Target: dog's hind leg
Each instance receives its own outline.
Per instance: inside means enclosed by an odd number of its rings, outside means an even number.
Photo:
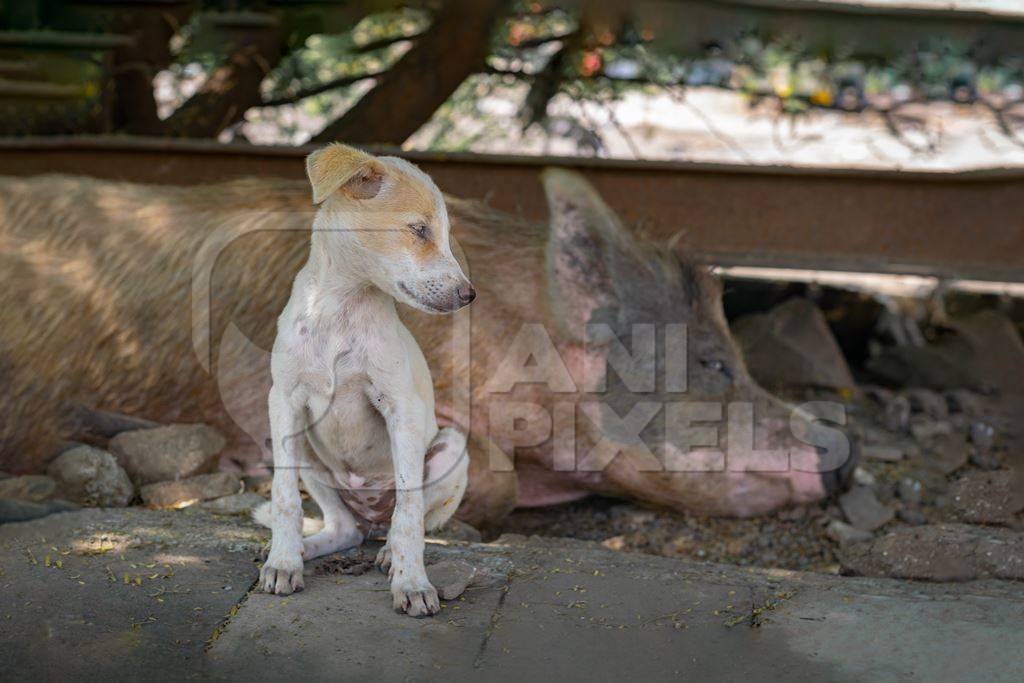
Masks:
[[[321,531],[303,539],[303,559],[307,561],[328,554],[360,545],[364,539],[352,513],[341,499],[336,489],[330,484],[331,476],[325,469],[313,467],[303,468],[302,479],[307,491],[320,508],[324,516],[324,526]]]

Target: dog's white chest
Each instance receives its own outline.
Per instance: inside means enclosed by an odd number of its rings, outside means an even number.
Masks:
[[[389,436],[384,418],[374,408],[361,390],[349,384],[344,384],[339,388],[340,393],[332,397],[316,395],[310,398],[309,405],[310,414],[309,440],[319,458],[329,469],[355,472],[365,476],[390,469],[391,464]]]
[[[309,361],[298,376],[308,393],[308,401],[310,441],[319,459],[331,469],[378,469],[371,463],[383,459],[383,464],[390,466],[389,440],[385,420],[367,395],[368,378],[366,350],[349,330],[331,330],[308,336],[309,349],[301,355]]]

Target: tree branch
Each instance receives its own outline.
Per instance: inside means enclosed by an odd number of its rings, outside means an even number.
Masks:
[[[354,84],[362,80],[381,77],[387,70],[365,73],[342,77],[296,92],[290,95],[285,95],[263,101],[261,106],[278,106],[295,103],[303,99],[332,90]]]
[[[283,56],[284,42],[282,32],[277,22],[266,25],[244,27],[231,43],[235,46],[226,60],[212,71],[202,87],[164,122],[164,133],[171,136],[190,137],[215,137],[222,131],[242,119],[248,108],[262,104],[260,87],[264,78],[277,64]]]
[[[1024,147],[1024,139],[1017,130],[1010,122],[1008,112],[1014,106],[1024,103],[1024,100],[1014,100],[998,105],[985,98],[979,98],[979,102],[989,109],[993,115],[1000,130],[1007,139],[1018,146]]]
[[[547,63],[536,75],[524,100],[523,110],[521,116],[521,126],[524,131],[532,125],[541,121],[546,117],[548,103],[558,92],[562,78],[562,74],[567,57],[579,48],[581,32],[577,31],[566,36],[561,46],[549,59]]]
[[[416,42],[386,73],[382,74],[377,85],[336,121],[332,122],[313,138],[313,143],[340,140],[355,143],[388,143],[399,144],[415,133],[469,76],[482,70],[490,45],[491,28],[505,0],[450,0],[445,3],[429,29]]]
[[[114,130],[139,135],[158,135],[162,129],[153,92],[153,78],[156,72],[172,61],[169,42],[178,26],[186,20],[193,8],[189,3],[164,7],[143,6],[123,8],[116,13],[111,30],[129,35],[133,38],[130,45],[120,47],[115,51],[112,67],[114,86],[114,97],[112,103],[112,123]]]
[[[409,35],[405,35],[389,36],[373,40],[363,44],[356,46],[352,49],[352,53],[357,54],[363,54],[387,47],[401,42],[418,40],[425,32],[420,32]]]
[[[518,49],[526,49],[535,48],[553,42],[567,40],[578,33],[574,31],[561,34],[525,39],[515,44],[509,46]]]

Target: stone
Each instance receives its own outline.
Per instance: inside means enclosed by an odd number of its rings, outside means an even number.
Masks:
[[[40,503],[21,500],[0,498],[0,524],[28,521],[56,513],[78,510],[78,506],[64,500],[51,500]]]
[[[826,529],[827,535],[835,541],[842,547],[857,543],[869,541],[874,539],[874,535],[872,532],[860,529],[839,520],[832,520]]]
[[[984,382],[974,365],[972,355],[964,342],[920,346],[894,346],[886,348],[865,363],[865,368],[871,377],[885,384],[893,386],[918,386],[936,389],[973,388],[984,386]]]
[[[898,447],[878,445],[866,444],[861,446],[861,454],[866,459],[887,462],[897,462],[903,459],[905,455],[903,450]]]
[[[875,447],[882,449],[875,452],[879,459],[886,457],[895,457],[894,450],[898,450],[903,458],[912,458],[918,456],[921,451],[921,445],[905,432],[897,433],[873,424],[861,422],[855,425],[853,433],[858,437],[859,444],[863,447]]]
[[[0,498],[7,498],[38,503],[53,497],[57,489],[57,484],[51,477],[43,475],[22,475],[0,480]]]
[[[473,543],[478,543],[482,541],[482,536],[479,530],[469,524],[454,518],[450,518],[442,528],[428,533],[428,537],[443,540]]]
[[[969,462],[976,467],[982,470],[991,471],[1000,469],[1002,466],[1000,459],[994,454],[986,452],[973,452],[969,458]]]
[[[921,502],[922,496],[922,485],[920,481],[907,477],[902,477],[897,484],[897,496],[908,505],[917,505]]]
[[[953,424],[948,420],[933,420],[929,418],[919,416],[912,419],[910,425],[910,433],[919,441],[925,441],[940,436],[946,436],[954,433]]]
[[[452,600],[459,597],[471,583],[475,577],[477,572],[476,568],[467,562],[460,560],[446,560],[426,567],[427,575],[431,583],[436,589],[440,598],[444,600]]]
[[[47,472],[56,482],[64,497],[80,505],[92,507],[123,507],[129,505],[135,496],[135,489],[127,474],[112,455],[106,451],[86,445],[82,445],[63,452],[49,466]]]
[[[948,421],[952,428],[953,433],[969,434],[970,423],[971,421],[965,414],[955,414],[949,416]]]
[[[972,444],[974,444],[978,452],[986,453],[992,449],[995,439],[995,429],[989,424],[979,420],[975,420],[970,423],[969,430],[969,437]]]
[[[253,509],[259,505],[265,503],[267,499],[260,495],[252,492],[242,492],[218,498],[201,503],[199,507],[210,512],[227,515],[240,515],[247,516],[251,514]]]
[[[211,427],[201,424],[180,424],[120,433],[110,441],[110,449],[136,484],[140,486],[154,483],[182,479],[213,471],[216,465],[217,456],[226,444],[224,437]]]
[[[942,420],[948,417],[949,413],[947,402],[943,395],[935,391],[924,388],[915,388],[904,391],[904,395],[908,398],[912,411],[916,413],[922,413],[936,420]]]
[[[894,514],[893,510],[880,503],[871,488],[866,486],[857,486],[839,497],[839,504],[848,522],[855,527],[867,531],[874,531],[892,520]]]
[[[995,387],[1007,391],[1018,391],[1024,381],[1024,343],[1013,321],[1005,313],[991,309],[979,312],[967,318],[956,320],[953,326],[957,334],[965,341],[973,356],[973,363],[981,377],[983,387]]]
[[[955,389],[946,392],[945,397],[947,402],[947,406],[951,414],[958,414],[965,415],[969,417],[976,417],[982,414],[984,410],[981,396],[974,392],[964,389]]]
[[[949,434],[932,439],[925,444],[924,451],[925,462],[928,466],[942,474],[949,475],[967,464],[970,452],[969,448],[964,437],[958,434]]]
[[[901,345],[886,348],[868,360],[864,367],[872,379],[889,386],[925,387],[938,390],[964,389],[986,391],[995,387],[1012,392],[1024,384],[1024,344],[1013,323],[1004,313],[992,310],[985,310],[963,319],[957,319],[951,323],[952,330],[934,342],[923,346]]]
[[[1024,534],[996,527],[984,527],[962,524],[931,525],[899,527],[869,543],[858,543],[841,550],[839,554],[844,573],[866,576],[938,581],[962,581],[987,578],[1014,580],[1024,580]]]
[[[141,488],[140,493],[145,504],[154,507],[184,507],[199,502],[235,494],[241,492],[242,484],[238,476],[232,473],[218,472],[172,481],[167,481],[146,485]]]
[[[874,486],[876,483],[876,479],[872,473],[861,467],[855,467],[853,474],[853,480],[855,484],[862,486]]]
[[[910,400],[904,396],[895,396],[885,404],[883,421],[887,429],[893,432],[902,433],[907,431],[909,427],[911,412]]]
[[[627,503],[612,506],[609,510],[610,517],[622,526],[633,529],[642,529],[655,522],[657,518],[656,512]]]
[[[601,542],[602,547],[611,550],[618,551],[622,551],[626,549],[627,543],[625,536],[618,535],[606,539]]]
[[[733,323],[732,330],[744,353],[748,369],[755,379],[766,386],[797,386],[847,390],[854,389],[856,385],[849,368],[823,314],[812,301],[802,298],[791,298],[767,312],[742,316]]]
[[[969,472],[953,483],[950,489],[953,508],[959,519],[965,522],[981,524],[1012,524],[1016,514],[1024,510],[1024,486],[1019,486],[1024,482],[1018,481],[1019,473],[1009,470],[989,472]]]
[[[861,390],[864,396],[882,406],[889,402],[895,396],[895,392],[888,388],[870,384],[861,386]]]
[[[915,509],[908,509],[904,508],[899,510],[897,514],[900,520],[907,524],[914,525],[921,525],[926,523],[926,519],[923,513]]]

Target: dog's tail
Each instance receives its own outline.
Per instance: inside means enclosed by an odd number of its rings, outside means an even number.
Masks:
[[[268,501],[255,507],[252,511],[252,517],[255,522],[266,527],[271,527],[272,511],[271,507],[272,503]]]

